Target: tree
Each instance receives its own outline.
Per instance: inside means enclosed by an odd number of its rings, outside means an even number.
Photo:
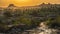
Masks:
[[[15,7],[15,5],[13,4],[9,4],[8,8],[9,7]]]

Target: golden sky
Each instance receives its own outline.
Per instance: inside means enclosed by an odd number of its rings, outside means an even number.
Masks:
[[[8,6],[10,4],[15,4],[17,6],[32,6],[37,5],[43,3],[51,3],[56,4],[54,3],[59,4],[60,4],[60,0],[0,0],[0,6]]]

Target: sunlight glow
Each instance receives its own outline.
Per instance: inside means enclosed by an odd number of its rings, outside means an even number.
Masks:
[[[9,4],[13,4],[17,6],[33,6],[38,5],[42,3],[49,3],[56,4],[54,3],[59,4],[60,4],[60,0],[0,0],[0,6],[8,6]]]
[[[16,2],[28,2],[30,0],[13,0]]]

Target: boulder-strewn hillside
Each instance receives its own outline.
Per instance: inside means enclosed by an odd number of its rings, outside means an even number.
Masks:
[[[32,29],[32,28],[36,28],[37,26],[39,26],[39,23],[41,23],[41,22],[46,22],[46,25],[48,25],[50,28],[57,28],[60,29],[59,27],[60,27],[60,4],[51,4],[49,3],[49,4],[45,4],[44,3],[40,5],[37,6],[30,6],[30,7],[17,7],[13,5],[12,7],[9,6],[9,7],[6,8],[0,8],[0,32],[5,32],[13,29],[12,28],[14,29],[13,32],[14,30],[20,29],[21,32],[23,30],[23,31],[27,29]],[[18,25],[21,25],[19,28]],[[14,29],[14,28],[17,28],[17,29]],[[24,26],[26,26],[24,27]],[[21,27],[22,26],[22,27]],[[21,28],[20,27],[21,27]]]

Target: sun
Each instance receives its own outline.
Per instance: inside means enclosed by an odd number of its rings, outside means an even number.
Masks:
[[[24,1],[28,1],[26,0],[18,0],[23,2]]]
[[[30,0],[13,0],[16,2],[28,2]]]

